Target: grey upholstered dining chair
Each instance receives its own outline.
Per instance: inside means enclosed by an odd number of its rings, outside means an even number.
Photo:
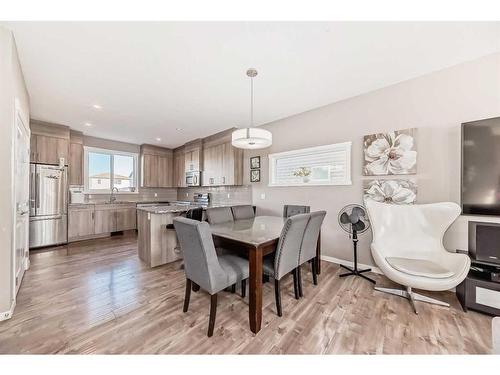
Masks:
[[[298,276],[297,271],[301,245],[307,224],[310,218],[310,214],[299,214],[288,218],[285,223],[279,238],[274,257],[270,256],[264,258],[263,265],[263,273],[275,279],[275,295],[277,312],[278,316],[282,317],[282,312],[280,286],[280,282],[283,277],[289,273],[293,274],[295,298],[299,299],[298,282]]]
[[[248,260],[244,258],[229,254],[217,255],[213,240],[211,231],[208,223],[180,217],[176,217],[173,222],[180,242],[184,257],[184,267],[186,278],[186,282],[185,297],[183,311],[187,313],[189,305],[192,283],[194,282],[211,295],[211,300],[208,333],[209,338],[213,335],[217,306],[217,293],[241,281],[242,292],[243,298],[246,287],[246,280],[249,276],[249,269]]]
[[[210,224],[217,224],[232,221],[234,220],[233,217],[232,211],[230,207],[216,207],[214,208],[209,208],[206,210],[207,220]]]
[[[299,257],[298,278],[299,296],[303,297],[301,271],[300,266],[305,263],[311,261],[311,268],[313,280],[313,284],[317,286],[317,278],[318,260],[316,256],[316,250],[322,224],[326,215],[326,211],[315,211],[310,214],[310,219],[306,227],[303,238]]]
[[[238,206],[233,206],[231,207],[234,220],[251,219],[255,217],[255,212],[253,206],[249,205],[236,205]]]
[[[296,205],[284,205],[283,213],[283,217],[287,218],[298,214],[305,214],[310,212],[310,206]]]

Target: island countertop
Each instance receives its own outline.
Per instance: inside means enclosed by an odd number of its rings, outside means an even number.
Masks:
[[[200,207],[204,209],[210,208],[221,207],[230,207],[234,205],[225,204],[219,204],[199,205],[193,204],[191,205],[162,205],[143,207],[137,207],[137,210],[140,210],[155,214],[168,214],[173,213],[186,212],[191,209]]]

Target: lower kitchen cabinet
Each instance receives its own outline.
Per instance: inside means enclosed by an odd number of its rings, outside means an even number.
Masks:
[[[80,206],[73,206],[69,208],[68,215],[68,242],[81,238],[85,238],[94,235],[94,205],[82,205]]]
[[[68,212],[68,241],[70,242],[98,237],[101,237],[106,234],[119,231],[132,230],[137,228],[136,221],[136,209],[135,204],[130,204],[102,204],[92,205],[94,204],[70,205]]]
[[[99,234],[120,231],[136,229],[136,210],[135,205],[123,207],[123,204],[105,204],[103,205],[96,205],[95,212],[95,217],[94,230],[96,235]]]

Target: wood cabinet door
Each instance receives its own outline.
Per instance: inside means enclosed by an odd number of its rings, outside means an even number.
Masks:
[[[36,135],[32,133],[30,137],[30,162],[35,163],[37,162],[37,135]]]
[[[158,187],[172,187],[173,175],[173,162],[172,157],[168,156],[158,156]]]
[[[221,185],[234,185],[234,155],[232,147],[230,143],[226,143],[222,145],[222,149],[221,151],[223,155],[222,160],[222,166],[221,171],[222,169]]]
[[[173,181],[174,187],[184,187],[185,185],[185,156],[183,152],[179,152],[179,153],[174,154],[174,172]]]
[[[116,226],[115,230],[120,231],[136,229],[137,228],[136,221],[136,208],[126,208],[124,209],[119,209],[115,210],[116,220]]]
[[[78,143],[70,143],[69,166],[69,185],[83,185],[83,145]]]
[[[68,238],[70,241],[75,238],[93,235],[95,230],[94,225],[94,208],[76,209],[72,209],[70,208],[68,212]]]
[[[68,166],[69,160],[69,140],[60,138],[57,138],[56,141],[57,147],[56,164],[60,164],[59,163],[60,158],[64,158],[64,164]]]
[[[94,225],[94,233],[97,234],[108,233],[116,231],[116,216],[115,214],[116,210],[108,209],[104,209],[102,210],[95,210]]]
[[[143,166],[142,170],[143,178],[143,187],[158,187],[159,183],[158,173],[159,157],[156,155],[143,154]]]
[[[199,171],[200,169],[200,149],[196,149],[191,151],[191,162],[193,169],[191,170]]]
[[[213,146],[211,147],[206,147],[203,152],[203,159],[202,186],[208,186],[215,185],[215,176],[214,172],[215,162],[215,147]]]
[[[36,161],[40,163],[58,164],[58,145],[57,138],[53,137],[46,136],[40,135],[36,135]]]

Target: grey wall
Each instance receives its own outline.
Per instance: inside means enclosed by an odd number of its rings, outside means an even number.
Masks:
[[[418,127],[418,173],[415,177],[418,184],[418,202],[423,203],[452,200],[459,203],[460,163],[460,126],[462,122],[500,116],[500,55],[498,53],[343,101],[277,121],[263,126],[273,132],[273,145],[269,150],[245,152],[245,183],[252,186],[253,203],[258,207],[258,213],[280,215],[284,204],[309,204],[313,210],[324,209],[328,211],[322,233],[323,254],[346,260],[352,260],[352,245],[346,233],[342,232],[337,223],[337,213],[345,204],[362,202],[362,163],[362,141],[364,135],[386,131],[414,127]],[[268,154],[273,153],[352,140],[352,186],[298,187],[268,187]],[[466,248],[467,217],[461,217],[448,232],[445,238],[445,245],[451,249]],[[249,179],[249,156],[260,155],[262,159],[261,182],[250,184]],[[360,258],[363,263],[374,264],[368,249],[372,234],[366,234],[360,238]]]
[[[2,173],[2,181],[0,188],[0,312],[4,312],[9,310],[14,297],[13,292],[13,263],[12,240],[14,231],[13,212],[13,200],[12,175],[14,127],[15,121],[15,98],[19,100],[21,111],[23,115],[25,124],[29,124],[29,97],[25,86],[14,40],[11,32],[0,26],[0,137],[0,169]]]

